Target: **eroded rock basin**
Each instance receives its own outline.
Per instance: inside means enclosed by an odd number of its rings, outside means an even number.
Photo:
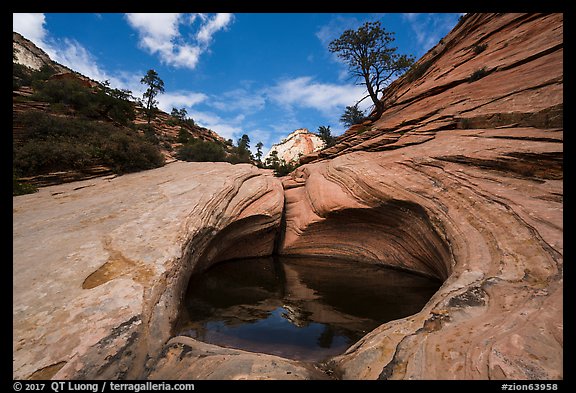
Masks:
[[[370,331],[384,323],[418,313],[442,283],[438,280],[380,265],[334,258],[304,257],[268,257],[236,260],[219,263],[203,273],[192,276],[175,331],[176,335],[188,336],[200,341],[225,347],[279,356],[290,359],[313,362],[326,360],[331,357],[342,353]]]
[[[73,379],[344,379],[555,380],[563,378],[563,55],[562,14],[470,14],[421,59],[427,70],[416,82],[404,77],[388,87],[384,100],[390,103],[380,121],[351,128],[333,145],[281,180],[249,164],[175,162],[154,170],[42,188],[38,193],[13,198],[13,379]],[[438,277],[444,284],[417,314],[377,326],[340,355],[329,358],[325,369],[312,367],[311,363],[205,343],[173,331],[191,274],[232,259],[273,254],[338,256],[356,260],[386,263]],[[488,74],[471,84],[470,75],[485,67]],[[273,303],[267,312],[288,313]]]

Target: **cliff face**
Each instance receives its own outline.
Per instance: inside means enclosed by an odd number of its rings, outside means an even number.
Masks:
[[[13,32],[13,47],[15,50],[15,61],[19,63],[35,70],[39,70],[44,66],[54,67],[59,72],[71,72],[71,70],[61,65],[56,63],[41,49],[17,32]]]
[[[13,350],[14,378],[66,378],[306,379],[327,378],[310,364],[213,346],[185,337],[171,337],[170,328],[190,274],[227,259],[268,254],[338,256],[415,271],[442,280],[443,285],[418,314],[384,324],[323,366],[334,379],[563,379],[563,18],[561,14],[471,14],[422,58],[412,73],[395,81],[386,93],[387,109],[379,121],[350,128],[334,146],[304,159],[310,162],[281,180],[250,165],[175,163],[151,171],[46,188],[35,194],[14,198],[13,211]]]
[[[278,158],[288,163],[293,162],[297,162],[301,156],[304,156],[317,151],[321,149],[325,146],[325,142],[321,138],[305,129],[297,129],[290,134],[281,142],[272,146],[270,150],[263,159],[264,162],[271,157],[271,152],[276,151]]]

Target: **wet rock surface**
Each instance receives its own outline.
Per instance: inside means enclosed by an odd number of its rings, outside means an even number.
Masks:
[[[177,324],[174,330],[175,334],[188,336],[206,343],[311,362],[321,362],[340,354],[370,331],[384,323],[418,313],[441,285],[441,281],[399,270],[356,261],[309,257],[268,257],[260,258],[238,259],[217,264],[206,271],[191,277]]]
[[[187,337],[179,336],[170,340],[166,346],[157,364],[147,377],[147,379],[177,379],[230,380],[308,380],[329,379],[323,372],[311,365],[275,356],[220,347],[200,342]]]

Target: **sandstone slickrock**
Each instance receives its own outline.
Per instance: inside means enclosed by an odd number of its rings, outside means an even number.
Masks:
[[[440,277],[446,282],[419,314],[380,326],[331,363],[339,377],[349,379],[563,379],[563,126],[563,43],[561,14],[475,14],[469,15],[419,61],[413,72],[391,84],[384,97],[388,108],[378,121],[351,127],[334,146],[302,161],[311,163],[298,168],[284,183],[286,191],[286,230],[280,252],[288,254],[335,254],[393,265]]]
[[[161,358],[155,368],[146,378],[151,379],[187,379],[218,380],[292,380],[329,379],[326,375],[311,365],[270,355],[225,348],[200,342],[184,336],[179,336],[170,340],[164,350]]]
[[[38,193],[14,198],[13,209],[13,334],[14,379],[24,379],[49,366],[66,362],[52,377],[59,379],[78,378],[135,378],[141,374],[148,356],[156,356],[170,336],[171,323],[176,317],[180,299],[193,269],[201,269],[219,260],[233,257],[270,255],[282,214],[283,192],[280,182],[269,173],[246,164],[234,165],[223,163],[193,163],[175,162],[157,170],[109,178],[103,178],[43,188]],[[212,241],[217,232],[220,247],[215,251]],[[250,238],[251,247],[243,247],[246,238]]]
[[[488,154],[494,161],[505,160],[513,154],[561,154],[562,144],[557,142],[523,141],[501,137],[516,135],[519,129],[440,131],[427,143],[386,152],[356,152],[299,168],[294,175],[307,180],[303,185],[286,189],[286,233],[280,252],[287,254],[334,255],[388,264],[445,279],[444,284],[419,314],[380,326],[331,363],[344,379],[404,378],[409,379],[562,379],[562,211],[562,184],[557,167],[539,175],[516,173],[506,169],[445,160],[457,145],[459,154],[471,159]],[[557,130],[539,130],[539,137],[552,140],[562,134]]]
[[[289,255],[333,255],[406,269],[442,279],[444,284],[419,313],[381,325],[347,350],[320,367],[340,379],[563,379],[563,14],[470,14],[420,60],[414,71],[393,83],[386,92],[387,109],[379,120],[352,127],[332,147],[302,160],[308,162],[280,181],[250,165],[176,163],[146,172],[45,188],[36,194],[14,197],[13,377],[94,378],[245,378],[314,379],[323,377],[314,366],[271,356],[224,349],[169,334],[180,299],[192,271],[205,268],[216,261],[245,256],[270,254],[275,243],[278,253]]]

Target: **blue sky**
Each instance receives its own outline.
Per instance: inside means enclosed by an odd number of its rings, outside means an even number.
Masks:
[[[264,143],[264,152],[295,129],[306,128],[315,133],[320,125],[331,126],[332,135],[339,135],[346,129],[337,121],[347,105],[352,105],[366,93],[350,79],[347,69],[327,48],[329,43],[347,29],[355,29],[365,22],[379,20],[385,29],[395,33],[395,44],[400,54],[412,54],[418,59],[432,47],[455,26],[461,13],[394,13],[390,14],[282,13],[192,14],[47,13],[43,14],[13,14],[13,28],[48,53],[54,60],[98,81],[110,80],[112,87],[130,89],[135,97],[141,97],[145,88],[139,81],[149,68],[156,70],[165,84],[165,94],[158,96],[160,108],[169,113],[173,107],[184,108],[197,123],[235,141],[244,133],[250,137],[252,150],[259,140]],[[361,105],[362,109],[369,105],[368,98]]]

